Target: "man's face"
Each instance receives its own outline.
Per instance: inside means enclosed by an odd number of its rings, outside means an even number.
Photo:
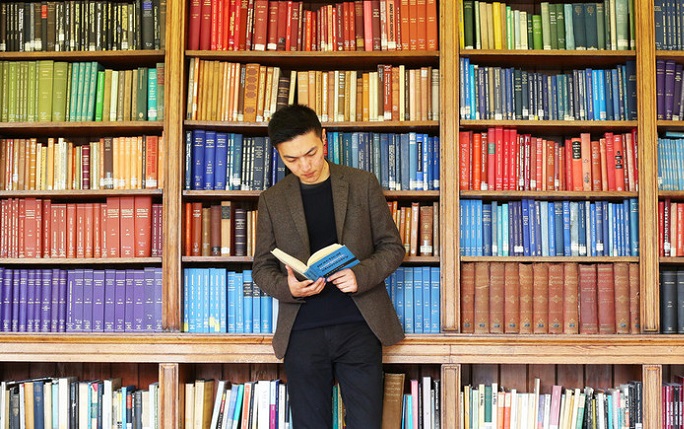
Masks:
[[[277,148],[280,156],[283,161],[293,174],[298,177],[303,184],[316,184],[325,181],[329,176],[329,167],[324,158],[324,150],[322,140],[312,131],[306,134],[298,136],[288,141],[280,143]]]

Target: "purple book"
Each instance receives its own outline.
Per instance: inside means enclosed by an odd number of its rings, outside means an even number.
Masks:
[[[17,332],[27,332],[28,316],[28,269],[20,269],[18,280],[15,275],[15,282],[19,283],[18,319]]]
[[[83,312],[82,316],[83,322],[83,331],[92,332],[93,302],[93,269],[83,269]]]
[[[40,296],[38,296],[36,285],[36,269],[26,269],[27,277],[27,291],[26,308],[27,312],[26,327],[26,332],[37,332],[36,325],[36,321],[38,317],[38,307],[37,305],[40,301]]]
[[[58,297],[59,295],[58,316],[58,332],[66,332],[66,322],[67,296],[68,289],[67,288],[67,270],[59,270]]]
[[[124,271],[125,279],[125,298],[124,321],[124,332],[132,332],[134,324],[134,281],[133,270],[128,269]]]
[[[114,332],[115,328],[115,305],[116,301],[115,294],[116,287],[115,289],[116,270],[109,269],[105,270],[104,281],[104,302],[103,325],[104,332]]]
[[[104,314],[105,292],[105,270],[94,270],[92,280],[92,331],[97,332],[102,332],[104,329]]]
[[[0,268],[0,314],[1,312],[0,321],[0,331],[5,332],[11,331],[12,305],[12,274],[13,270],[8,268]]]
[[[60,269],[55,268],[50,271],[48,276],[50,280],[51,295],[50,312],[50,332],[59,332],[58,322],[59,314],[59,302],[60,298],[59,291],[59,285]]]
[[[155,321],[155,268],[151,267],[146,267],[144,270],[144,311],[143,330],[147,332],[153,332],[156,326]]]
[[[163,331],[162,322],[163,294],[162,289],[163,282],[162,281],[163,276],[161,268],[157,267],[158,268],[154,268],[155,280],[154,288],[155,300],[154,318],[155,326],[155,331],[159,332]]]
[[[40,332],[50,332],[51,322],[52,296],[52,271],[49,269],[40,270],[41,286],[41,297],[40,320]]]
[[[20,269],[15,269],[12,273],[12,296],[11,327],[10,332],[19,332],[19,318],[20,296]]]
[[[75,271],[69,270],[67,274],[67,282],[68,296],[66,318],[66,331],[71,332],[75,330],[75,314],[74,310],[76,293],[76,281],[75,279],[76,275]]]
[[[115,301],[114,324],[114,332],[124,332],[125,309],[126,295],[126,272],[123,270],[116,270],[115,279]]]
[[[133,279],[133,331],[142,331],[144,324],[144,314],[145,306],[144,308],[145,298],[145,274],[143,270],[135,269],[137,270],[129,270],[129,276],[132,275]]]

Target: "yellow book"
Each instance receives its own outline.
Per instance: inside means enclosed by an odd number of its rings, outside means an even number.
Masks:
[[[501,7],[500,9],[501,2],[493,2],[491,8],[492,6],[492,18],[494,41],[493,49],[503,49],[502,34],[502,24]]]

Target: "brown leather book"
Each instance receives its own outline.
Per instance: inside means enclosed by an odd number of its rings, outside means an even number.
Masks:
[[[597,278],[598,328],[600,334],[614,334],[616,331],[615,325],[616,317],[615,309],[616,309],[615,281],[612,263],[602,263],[597,265]]]
[[[506,262],[504,266],[504,333],[519,333],[520,329],[520,289],[519,264],[514,262]]]
[[[259,87],[259,64],[255,63],[247,63],[245,67],[245,73],[243,117],[244,122],[256,122],[258,93]]]
[[[620,262],[613,265],[614,281],[614,286],[615,290],[614,295],[615,332],[619,334],[628,334],[630,331],[630,291],[629,268],[629,264]]]
[[[382,429],[393,429],[401,427],[403,398],[405,375],[404,373],[385,373],[384,376],[383,402],[382,421]]]
[[[210,217],[209,221],[210,225],[209,231],[210,237],[209,243],[210,251],[210,256],[221,256],[221,205],[214,204],[210,206],[209,211]]]
[[[411,220],[410,224],[409,247],[409,254],[412,256],[416,256],[418,253],[418,241],[419,229],[420,217],[419,213],[420,208],[419,203],[415,202],[411,204]]]
[[[474,301],[474,332],[481,334],[490,332],[489,313],[490,276],[489,269],[489,263],[485,262],[475,262]]]
[[[190,240],[190,256],[201,256],[202,228],[202,202],[191,202],[191,227],[190,229],[191,233]]]
[[[592,264],[579,264],[579,312],[580,316],[579,321],[579,332],[582,334],[593,334],[598,333],[598,308],[597,285],[597,276],[596,265]]]
[[[547,263],[533,263],[533,333],[548,333],[549,309],[549,275]]]
[[[433,256],[440,256],[440,227],[439,229],[440,221],[439,223],[440,215],[440,209],[439,202],[435,201],[433,204],[433,238]]]
[[[461,265],[460,280],[460,306],[461,322],[460,329],[461,333],[474,333],[474,315],[475,281],[475,263],[464,263]]]
[[[563,333],[563,309],[564,305],[563,300],[564,295],[563,291],[564,287],[564,268],[563,264],[556,263],[552,263],[548,265],[548,332],[556,334]]]
[[[520,298],[520,324],[519,333],[524,334],[529,334],[533,333],[533,282],[534,280],[532,264],[519,264]]]
[[[426,206],[420,206],[420,221],[419,254],[423,256],[433,256],[433,224],[434,216],[433,214],[434,208],[431,204]]]
[[[505,280],[505,268],[503,262],[492,262],[490,265],[490,282],[489,305],[489,321],[490,327],[489,332],[499,334],[504,333],[504,313],[505,315],[504,308],[505,304],[504,300],[505,294],[504,288]]]
[[[210,207],[203,207],[201,210],[201,256],[211,256],[210,240],[211,234],[211,224]]]
[[[640,268],[638,264],[629,264],[629,286],[630,308],[630,334],[637,334],[641,332],[640,319],[640,283],[639,278]]]
[[[579,331],[578,288],[578,264],[569,262],[564,264],[563,283],[563,333],[568,334],[577,334]]]

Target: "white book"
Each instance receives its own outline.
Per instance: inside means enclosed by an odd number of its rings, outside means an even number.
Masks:
[[[212,412],[212,416],[210,426],[211,429],[216,429],[218,426],[219,415],[221,410],[221,404],[224,399],[224,393],[226,389],[226,380],[219,380],[217,384],[217,388],[214,403]]]
[[[431,376],[423,376],[422,379],[422,400],[423,416],[422,414],[423,422],[423,429],[432,429],[432,406],[430,398],[431,384]]]
[[[519,429],[518,420],[518,394],[516,389],[511,389],[510,410],[510,429]]]
[[[103,429],[115,429],[112,424],[113,422],[113,412],[114,394],[121,386],[121,378],[114,378],[112,379],[106,379],[103,381],[102,410],[102,419]]]

